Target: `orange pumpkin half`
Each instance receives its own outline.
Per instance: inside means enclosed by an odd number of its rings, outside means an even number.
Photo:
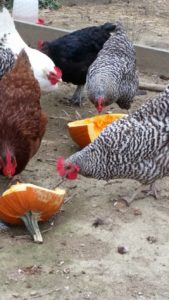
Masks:
[[[104,128],[105,127],[114,121],[118,120],[118,119],[123,117],[127,115],[125,114],[103,114],[105,115],[100,115],[93,117],[81,120],[74,121],[68,123],[68,128],[70,135],[75,142],[82,148],[94,141]]]
[[[0,196],[0,219],[8,223],[15,224],[19,224],[24,222],[29,232],[33,238],[35,242],[42,243],[43,241],[38,225],[38,221],[44,221],[48,219],[57,212],[63,203],[65,194],[66,193],[64,189],[57,188],[56,190],[52,190],[41,187],[32,184],[18,183],[20,184],[13,185]]]

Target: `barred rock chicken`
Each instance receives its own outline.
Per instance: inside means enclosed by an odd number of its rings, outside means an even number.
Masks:
[[[58,83],[61,79],[62,72],[59,68],[55,66],[53,62],[48,56],[37,50],[29,47],[23,40],[17,31],[13,19],[8,11],[5,7],[0,10],[0,44],[1,48],[7,49],[11,49],[11,50],[15,57],[19,54],[22,49],[25,49],[31,63],[35,78],[39,81],[40,87],[42,91],[50,91],[54,90],[58,87]]]
[[[12,51],[11,50],[7,48],[8,49],[5,49],[0,46],[0,81],[1,79],[5,73],[11,69],[15,61],[14,55]]]
[[[29,161],[34,155],[37,152],[44,134],[47,122],[47,118],[46,114],[42,112],[40,104],[40,97],[41,95],[39,83],[35,78],[27,55],[24,49],[22,50],[17,59],[11,71],[10,71],[3,76],[0,82],[0,129],[0,173],[5,176],[10,177],[21,172],[26,166]]]
[[[169,175],[169,85],[165,91],[155,98],[150,100],[135,112],[125,117],[114,122],[105,128],[94,142],[93,142],[80,151],[71,156],[64,162],[63,158],[58,159],[57,164],[57,169],[60,175],[70,179],[76,179],[78,171],[84,176],[107,180],[118,178],[125,178],[138,180],[143,186],[137,190],[131,199],[133,201],[136,195],[145,185],[149,185],[154,196],[157,196],[155,185],[156,180]]]
[[[90,100],[95,106],[100,113],[103,107],[107,106],[115,102],[123,109],[129,109],[132,99],[135,95],[137,91],[138,87],[138,78],[136,70],[136,57],[135,50],[133,44],[129,40],[125,31],[121,23],[117,22],[114,32],[110,37],[105,43],[102,49],[98,54],[97,58],[90,67],[87,74],[86,83],[86,88],[87,94]]]
[[[115,25],[111,23],[106,23],[100,26],[93,26],[81,29],[49,42],[40,42],[39,47],[43,53],[47,54],[62,71],[63,75],[62,77],[63,81],[72,83],[78,86],[73,96],[70,100],[70,104],[80,105],[82,99],[83,89],[86,79],[86,75],[89,67],[96,57],[98,52],[100,51],[103,45],[110,36],[110,33],[115,29]]]

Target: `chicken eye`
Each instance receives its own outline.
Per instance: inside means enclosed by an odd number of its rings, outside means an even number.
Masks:
[[[65,167],[66,170],[70,170],[71,168],[71,166],[69,165]]]
[[[50,72],[50,75],[54,77],[56,76],[56,73],[52,72]]]

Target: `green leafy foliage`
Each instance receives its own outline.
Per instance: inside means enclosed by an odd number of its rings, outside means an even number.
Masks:
[[[39,3],[39,7],[42,8],[47,8],[51,9],[56,10],[61,6],[59,2],[55,0],[40,0]]]

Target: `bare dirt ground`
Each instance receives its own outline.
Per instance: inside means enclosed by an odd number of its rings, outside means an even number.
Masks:
[[[72,200],[64,205],[63,209],[55,218],[40,227],[45,241],[42,245],[33,244],[24,227],[10,227],[10,230],[0,234],[0,256],[1,260],[0,275],[0,300],[22,299],[67,300],[148,300],[169,300],[169,288],[168,284],[169,274],[169,232],[168,228],[169,208],[168,196],[169,192],[167,179],[159,182],[160,194],[158,201],[148,197],[135,202],[128,208],[117,208],[112,201],[122,196],[131,194],[139,185],[136,181],[122,180],[115,180],[108,184],[104,181],[90,180],[80,176],[77,181],[67,181],[62,186],[67,189],[68,196],[72,196]],[[76,109],[83,118],[97,113],[91,104],[86,102],[83,107],[77,109],[67,106],[63,102],[65,96],[70,96],[73,92],[74,86],[63,84],[56,93],[43,95],[42,100],[43,109],[48,112],[49,124],[39,152],[31,161],[22,175],[25,181],[51,188],[55,187],[60,180],[55,171],[55,158],[60,155],[68,156],[79,149],[69,137],[66,125],[68,121],[76,119]],[[131,15],[127,1],[118,1],[117,3],[64,6],[55,12],[42,11],[41,16],[45,15],[45,19],[53,26],[73,29],[78,28],[91,24],[99,23],[122,16],[129,19],[133,18],[137,31],[141,24],[145,23],[148,29],[140,37],[146,41],[149,32],[151,36],[151,43],[167,43],[168,23],[167,15],[169,6],[166,1],[148,1],[143,3],[136,1]],[[133,111],[154,93],[149,93],[145,96],[140,96],[135,98],[132,108]],[[144,79],[155,82],[161,82],[157,74],[151,76],[140,74]],[[123,255],[117,252],[118,245],[128,247],[128,252]],[[5,179],[1,178],[1,192],[5,189],[8,183]],[[96,227],[92,225],[97,218],[101,218],[103,224]],[[110,109],[114,112],[122,111],[114,104]],[[143,12],[142,6],[145,6],[146,16]],[[67,119],[65,112],[70,115]]]
[[[144,0],[140,1],[136,0],[103,0],[101,1],[97,0],[93,1],[77,0],[62,0],[60,3],[69,4],[69,6],[63,6],[57,11],[43,10],[40,15],[45,19],[47,25],[73,30],[91,25],[97,25],[109,21],[121,20],[126,27],[129,35],[135,43],[136,42],[150,46],[169,49],[169,43],[168,39],[169,33],[169,7],[168,0]]]

